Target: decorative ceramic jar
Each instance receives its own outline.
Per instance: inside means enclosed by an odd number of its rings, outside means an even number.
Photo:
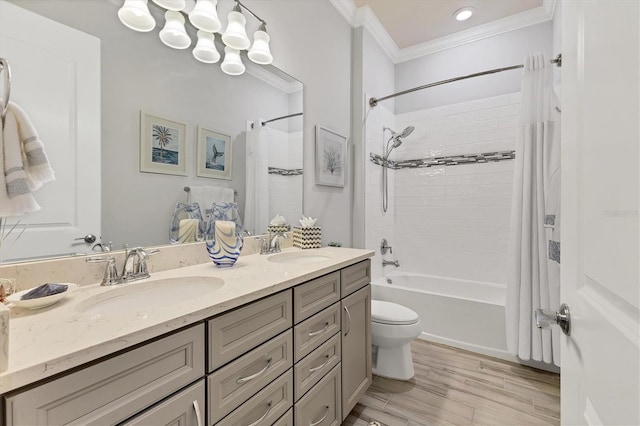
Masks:
[[[242,235],[243,229],[237,204],[236,203],[219,202],[213,203],[211,213],[207,227],[206,236],[206,247],[210,257],[216,266],[221,267],[225,267],[232,266],[237,260],[240,255],[243,244],[243,239]]]
[[[204,241],[205,237],[206,225],[202,217],[200,207],[198,203],[177,203],[172,217],[169,238],[172,244]]]

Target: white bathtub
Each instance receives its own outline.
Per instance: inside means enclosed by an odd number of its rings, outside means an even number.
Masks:
[[[496,284],[395,271],[372,282],[372,298],[397,303],[408,307],[417,312],[421,320],[422,332],[420,338],[511,361],[520,362],[517,358],[508,353],[506,347],[505,314],[505,287]]]

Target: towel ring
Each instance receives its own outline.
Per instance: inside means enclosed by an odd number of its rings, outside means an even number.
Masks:
[[[5,58],[0,58],[0,72],[4,71],[4,94],[2,104],[2,109],[0,112],[0,117],[4,127],[4,123],[10,98],[11,78],[11,72],[9,63]]]

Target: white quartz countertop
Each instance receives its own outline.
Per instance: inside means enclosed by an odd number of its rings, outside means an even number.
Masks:
[[[150,279],[108,287],[103,287],[98,284],[82,286],[72,291],[59,303],[40,310],[12,309],[10,323],[8,369],[0,374],[0,393],[5,393],[100,358],[182,327],[193,324],[236,307],[261,298],[371,257],[374,253],[369,250],[327,247],[319,249],[304,250],[304,254],[320,253],[330,259],[306,264],[276,263],[268,260],[272,255],[253,255],[241,256],[234,266],[229,268],[218,268],[212,262],[152,273]],[[134,309],[127,309],[115,314],[104,315],[80,311],[80,307],[96,296],[113,291],[123,292],[126,287],[133,288],[150,280],[205,276],[225,280],[221,288],[198,297],[181,300],[180,284],[176,284],[174,294],[165,301],[139,312]],[[296,253],[301,249],[284,249],[282,253]]]

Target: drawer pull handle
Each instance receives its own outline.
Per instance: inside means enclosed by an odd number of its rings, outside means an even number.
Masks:
[[[325,322],[325,325],[323,329],[312,332],[309,332],[308,335],[309,337],[313,337],[317,335],[321,334],[327,331],[329,327],[329,322]]]
[[[265,373],[270,366],[271,362],[272,362],[272,358],[269,358],[265,367],[256,373],[246,377],[240,378],[237,379],[236,383],[238,384],[242,384],[252,380],[260,376]]]
[[[193,403],[194,410],[196,415],[196,418],[197,426],[203,426],[201,414],[198,402],[197,400],[194,400]]]
[[[320,424],[326,419],[330,412],[330,408],[329,406],[325,406],[325,413],[323,417],[319,420],[315,422],[310,423],[310,425],[308,426],[316,426]]]
[[[309,368],[309,372],[312,373],[313,373],[321,369],[329,363],[330,357],[329,355],[325,355],[326,359],[326,361],[317,367]]]
[[[346,312],[348,321],[347,326],[348,326],[344,334],[345,337],[349,334],[351,325],[351,316],[347,306],[344,306],[344,311]]]
[[[272,406],[272,401],[269,401],[267,405],[267,409],[265,413],[258,419],[254,422],[248,425],[249,426],[256,426],[268,416],[271,410]]]

